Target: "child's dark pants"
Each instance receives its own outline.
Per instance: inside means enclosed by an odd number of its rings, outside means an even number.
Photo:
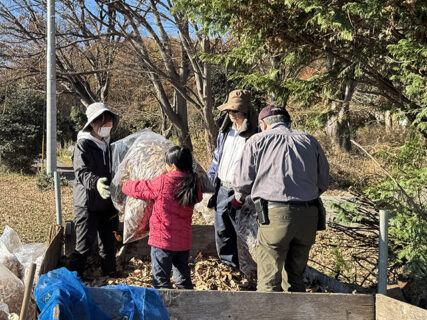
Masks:
[[[189,255],[189,250],[185,251],[171,251],[162,249],[152,246],[151,251],[152,272],[153,278],[153,286],[158,289],[163,288],[170,289],[172,286],[170,280],[171,272],[173,268],[173,279],[178,289],[193,289],[193,285],[191,281],[190,270],[188,265]]]

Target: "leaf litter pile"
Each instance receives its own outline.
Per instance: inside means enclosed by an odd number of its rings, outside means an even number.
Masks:
[[[204,257],[200,255],[195,258],[190,258],[191,277],[195,290],[209,290],[230,291],[255,290],[255,284],[247,279],[238,271],[230,267],[219,263],[218,259],[214,257]],[[103,277],[94,256],[88,262],[89,266],[83,275],[83,280],[87,286],[94,287],[98,287],[106,285],[114,285],[124,283],[134,286],[152,287],[151,262],[149,257],[138,258],[134,257],[124,265],[118,265],[118,278]],[[173,278],[171,282],[173,285]]]
[[[54,190],[39,191],[36,186],[35,177],[16,174],[1,174],[0,180],[0,233],[7,224],[18,233],[23,243],[43,242],[47,240],[50,226],[56,223],[55,194]],[[357,282],[361,279],[366,279],[369,272],[360,267],[354,265],[351,254],[351,249],[342,248],[341,244],[348,242],[354,244],[354,240],[347,237],[343,234],[339,234],[329,231],[319,232],[316,243],[311,250],[309,265],[328,275],[336,277],[344,282],[349,282],[350,279]],[[230,290],[234,291],[247,290],[255,290],[255,285],[253,281],[246,279],[242,273],[227,266],[222,265],[216,257],[204,257],[200,256],[190,258],[190,264],[192,275],[192,280],[196,290]],[[151,287],[151,265],[149,257],[134,257],[125,265],[118,265],[118,278],[103,278],[95,258],[88,259],[88,269],[83,278],[88,286],[98,286],[125,283],[132,285]],[[72,183],[66,187],[61,187],[62,221],[73,219]],[[328,292],[328,289],[315,284],[309,284],[308,291],[317,292]],[[195,213],[193,217],[193,224],[207,224],[200,214]],[[334,248],[339,248],[339,253],[345,263],[337,261],[337,254],[332,252]],[[370,280],[375,281],[373,277],[369,276]]]

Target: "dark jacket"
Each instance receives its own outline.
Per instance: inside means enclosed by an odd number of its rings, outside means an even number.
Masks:
[[[215,189],[218,190],[219,188],[219,182],[217,178],[218,172],[218,166],[221,160],[222,155],[225,141],[227,137],[229,131],[232,126],[232,123],[227,114],[225,114],[225,117],[221,118],[220,121],[221,125],[219,129],[219,133],[217,139],[217,146],[214,152],[214,156],[209,168],[208,175],[209,179],[214,183]],[[255,112],[250,109],[246,119],[245,119],[239,132],[239,135],[247,139],[257,132],[257,125]]]
[[[82,207],[94,212],[116,212],[112,202],[111,198],[103,199],[100,195],[96,187],[97,180],[105,176],[110,184],[112,178],[111,173],[111,153],[109,143],[105,152],[98,146],[94,140],[90,138],[89,133],[85,132],[79,134],[78,140],[75,146],[73,154],[73,165],[75,176],[73,190],[74,207]]]

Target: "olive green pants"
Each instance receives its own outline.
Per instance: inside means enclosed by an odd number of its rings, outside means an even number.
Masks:
[[[268,215],[270,222],[268,225],[259,225],[257,239],[256,253],[257,267],[257,291],[267,292],[276,291],[280,291],[305,292],[305,285],[303,280],[303,276],[307,263],[310,249],[315,240],[318,216],[318,210],[316,206],[290,206],[286,206],[269,209]]]

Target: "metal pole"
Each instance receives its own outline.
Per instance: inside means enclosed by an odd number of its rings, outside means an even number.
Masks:
[[[56,67],[55,50],[55,0],[48,0],[47,3],[47,97],[46,95],[47,103],[47,115],[46,119],[47,129],[47,139],[46,144],[47,148],[46,157],[47,162],[46,169],[48,174],[52,174],[56,169],[57,164],[56,163],[56,72],[55,65]]]
[[[386,294],[387,290],[387,271],[388,249],[388,216],[389,212],[386,210],[380,210],[379,213],[380,220],[379,237],[379,251],[378,274],[378,287],[377,292],[380,294]]]
[[[54,171],[54,179],[55,191],[56,207],[56,211],[57,225],[62,226],[62,217],[61,202],[60,185],[59,176],[57,171]]]

